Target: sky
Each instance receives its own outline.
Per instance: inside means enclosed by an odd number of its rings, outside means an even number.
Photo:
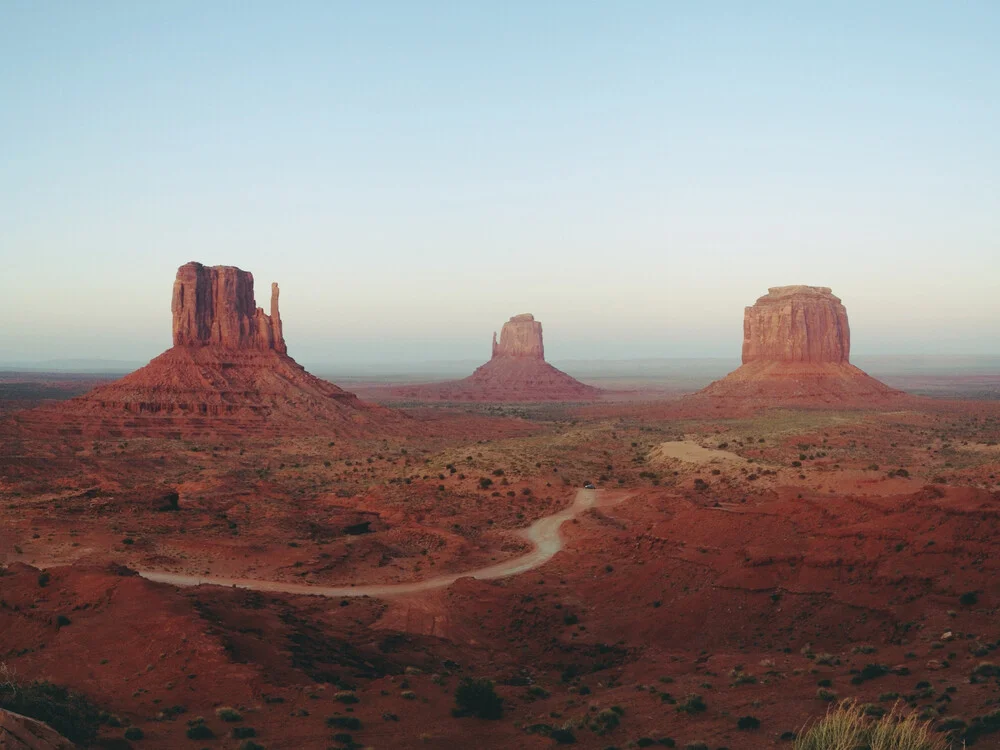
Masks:
[[[999,354],[1000,333],[1000,4],[993,2],[583,2],[577,1],[165,2],[5,0],[0,6],[0,289],[7,315],[0,329],[0,363],[89,358],[145,361],[170,345],[170,297],[175,268],[188,261],[239,266],[255,274],[258,303],[266,306],[270,281],[281,283],[281,311],[290,353],[302,362],[347,368],[369,364],[488,359],[492,332],[514,313],[531,312],[543,323],[549,360],[739,356],[743,309],[772,286],[800,283],[832,287],[849,310],[854,354]]]

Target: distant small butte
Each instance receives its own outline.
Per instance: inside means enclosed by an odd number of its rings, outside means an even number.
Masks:
[[[394,397],[430,401],[513,402],[584,401],[599,398],[604,391],[580,382],[545,361],[542,325],[531,313],[514,315],[502,326],[499,337],[494,332],[491,359],[466,378],[459,380],[396,388],[391,391]]]

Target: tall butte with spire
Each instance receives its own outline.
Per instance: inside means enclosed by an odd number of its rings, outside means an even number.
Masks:
[[[287,354],[278,306],[279,290],[277,282],[271,284],[270,315],[265,314],[262,308],[255,306],[253,274],[231,266],[207,267],[199,263],[192,262],[179,267],[174,284],[171,308],[173,319],[173,343],[175,347],[215,346],[231,349],[273,350],[281,354]]]
[[[512,316],[502,327],[499,336],[494,332],[491,359],[465,379],[395,389],[395,394],[402,397],[430,400],[497,402],[574,401],[594,399],[601,395],[601,389],[584,384],[545,362],[542,325],[531,313]]]
[[[288,355],[278,305],[279,285],[271,285],[270,315],[255,304],[253,274],[231,266],[206,266],[192,261],[178,268],[171,301],[173,346],[139,370],[69,401],[19,413],[14,419],[24,427],[71,434],[102,435],[164,435],[180,437],[276,427],[284,432],[315,431],[360,434],[384,431],[404,423],[405,418],[397,412],[359,400],[355,395],[312,375]]]
[[[884,402],[903,395],[850,364],[850,332],[846,308],[828,287],[795,285],[771,288],[751,306],[745,308],[741,367],[688,398],[706,398],[751,404],[792,404],[811,405]]]

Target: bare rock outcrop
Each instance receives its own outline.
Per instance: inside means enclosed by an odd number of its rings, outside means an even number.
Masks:
[[[542,329],[541,323],[535,320],[531,313],[512,316],[502,327],[499,340],[494,332],[492,358],[503,357],[522,357],[540,360],[544,360],[544,349]]]
[[[861,406],[893,401],[903,395],[850,364],[850,332],[846,308],[828,287],[797,285],[770,288],[769,293],[745,309],[741,367],[688,398],[695,401],[708,399],[720,404],[747,406],[787,405],[810,406]]]
[[[0,709],[0,750],[72,750],[75,745],[46,724],[31,718]]]
[[[422,400],[496,402],[580,401],[598,398],[602,390],[585,384],[545,362],[542,324],[531,314],[520,314],[509,319],[503,326],[499,338],[494,332],[491,359],[477,369],[468,377],[461,380],[396,388],[393,395],[403,398]]]
[[[403,426],[408,420],[399,413],[358,399],[355,395],[312,375],[287,354],[278,306],[278,285],[272,284],[269,315],[255,305],[252,274],[230,266],[209,267],[191,262],[178,268],[171,304],[174,346],[137,371],[66,402],[14,414],[14,422],[29,431],[92,435],[162,435],[182,437],[278,428],[284,432],[321,431],[363,435],[375,430],[384,433]]]
[[[773,287],[753,305],[745,309],[742,360],[744,364],[760,361],[786,362],[845,363],[849,362],[850,334],[846,310],[839,298],[833,295],[830,287],[794,286]]]
[[[217,346],[233,349],[273,350],[283,354],[287,351],[283,336],[278,305],[279,290],[276,283],[271,285],[270,316],[255,304],[253,274],[231,266],[208,267],[196,262],[191,262],[179,267],[174,284],[171,309],[173,318],[173,342],[175,346]]]

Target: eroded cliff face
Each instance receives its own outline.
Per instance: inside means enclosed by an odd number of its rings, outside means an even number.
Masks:
[[[544,350],[542,328],[541,323],[535,320],[533,314],[522,314],[511,317],[504,325],[501,330],[499,342],[494,332],[492,357],[522,357],[540,360],[544,360]]]
[[[173,345],[187,347],[212,345],[230,349],[286,352],[278,306],[278,284],[272,284],[270,308],[270,316],[255,304],[253,274],[231,266],[206,266],[192,262],[179,267],[174,285],[171,308],[173,319]]]
[[[771,287],[768,294],[758,299],[754,305],[745,309],[742,363],[765,362],[849,363],[850,336],[847,312],[840,299],[833,295],[829,287],[800,286]]]

